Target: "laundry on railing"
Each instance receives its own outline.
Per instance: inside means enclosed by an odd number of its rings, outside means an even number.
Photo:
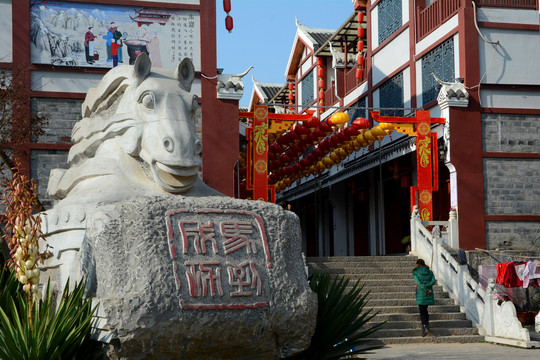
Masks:
[[[532,261],[517,261],[501,263],[497,263],[497,273],[496,282],[506,287],[522,287],[526,288],[530,285],[534,287],[540,286],[540,272],[539,261],[536,260]]]

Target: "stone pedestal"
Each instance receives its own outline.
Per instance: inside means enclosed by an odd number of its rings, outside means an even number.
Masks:
[[[301,238],[297,216],[273,204],[220,197],[189,198],[180,196],[155,198],[140,197],[114,204],[99,206],[89,215],[79,261],[89,287],[99,305],[99,322],[94,336],[109,344],[107,357],[112,358],[149,359],[277,359],[300,351],[308,346],[315,326],[316,310],[316,296],[309,288],[301,255]]]

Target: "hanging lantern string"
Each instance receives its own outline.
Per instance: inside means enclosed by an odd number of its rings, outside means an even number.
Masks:
[[[423,110],[423,108],[412,108],[398,107],[400,108],[394,107],[395,108],[387,107],[366,107],[348,106],[350,107],[344,106],[330,106],[312,105],[308,106],[302,105],[280,104],[276,103],[270,103],[261,103],[260,105],[272,106],[276,106],[289,107],[289,106],[305,108],[309,109],[312,108],[335,109],[348,109],[357,110],[355,109],[364,110],[410,110],[412,111]]]

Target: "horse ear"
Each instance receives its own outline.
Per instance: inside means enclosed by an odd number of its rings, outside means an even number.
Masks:
[[[184,58],[177,68],[174,73],[174,77],[180,82],[182,87],[185,91],[190,92],[191,90],[191,86],[195,76],[195,70],[194,66],[192,62],[189,58]]]
[[[151,61],[149,57],[145,52],[141,52],[137,57],[134,64],[134,73],[135,77],[139,79],[141,81],[147,77],[150,73],[151,69]]]

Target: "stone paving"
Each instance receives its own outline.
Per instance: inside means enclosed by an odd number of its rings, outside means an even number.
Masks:
[[[373,351],[369,354],[362,355],[362,358],[366,358],[370,360],[402,360],[400,359],[431,360],[435,359],[440,360],[467,360],[471,359],[480,360],[484,359],[488,360],[508,360],[513,359],[517,360],[540,359],[540,348],[527,349],[481,342],[483,343],[425,344],[397,344],[387,345],[383,348]]]

